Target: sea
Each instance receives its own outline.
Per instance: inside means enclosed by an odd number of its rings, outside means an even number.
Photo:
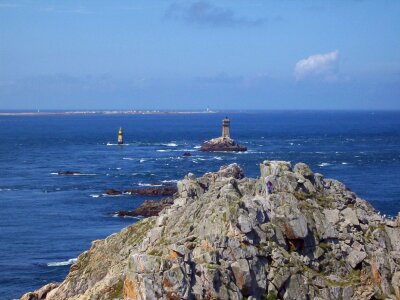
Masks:
[[[115,217],[113,213],[119,210],[133,209],[149,198],[129,195],[113,196],[103,195],[108,188],[120,190],[138,187],[173,185],[190,171],[198,176],[210,171],[217,171],[223,164],[238,163],[243,167],[246,176],[259,177],[259,164],[265,160],[281,160],[307,163],[314,172],[322,173],[325,177],[338,179],[388,217],[396,216],[400,210],[400,112],[364,111],[293,111],[237,112],[221,113],[105,114],[10,115],[0,117],[0,299],[14,299],[49,282],[62,281],[72,264],[80,253],[90,248],[91,241],[104,238],[139,220],[137,219]],[[198,150],[202,142],[221,135],[221,121],[226,115],[231,119],[231,137],[249,148],[246,153],[203,153]],[[121,146],[116,145],[118,128],[123,127],[125,144]],[[76,175],[57,175],[61,171],[81,172]],[[192,156],[183,158],[183,152],[191,152]]]

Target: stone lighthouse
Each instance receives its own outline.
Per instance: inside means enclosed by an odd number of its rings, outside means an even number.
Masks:
[[[223,118],[222,125],[222,138],[225,139],[230,139],[230,121],[226,116],[224,120]]]
[[[123,136],[122,127],[120,127],[118,133],[118,144],[121,145],[123,144]]]
[[[218,151],[233,152],[240,152],[247,151],[247,147],[241,145],[235,142],[230,136],[230,121],[227,116],[222,121],[222,136],[217,138],[212,139],[204,142],[201,147],[199,151],[208,152]]]

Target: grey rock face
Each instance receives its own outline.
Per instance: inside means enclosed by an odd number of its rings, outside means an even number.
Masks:
[[[359,198],[338,181],[324,178],[321,174],[313,173],[307,165],[298,162],[293,169],[289,162],[276,161],[264,161],[260,166],[260,179],[244,178],[243,171],[237,164],[222,167],[219,171],[206,174],[198,179],[191,173],[178,183],[178,192],[171,206],[163,209],[158,216],[145,219],[102,241],[95,241],[90,250],[81,254],[64,282],[51,288],[42,298],[21,298],[54,300],[71,299],[234,299],[370,299],[384,295],[389,299],[400,299],[400,237],[399,218],[392,220],[383,219],[366,201]],[[266,179],[273,183],[272,195],[265,192]]]

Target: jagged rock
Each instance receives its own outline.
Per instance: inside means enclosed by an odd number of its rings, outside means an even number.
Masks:
[[[319,174],[314,174],[305,164],[296,164],[293,170],[289,162],[275,161],[265,161],[260,167],[261,175],[259,179],[244,178],[243,171],[237,164],[221,167],[220,171],[208,173],[200,177],[190,174],[178,182],[173,204],[160,211],[158,216],[146,218],[101,241],[93,242],[91,249],[81,254],[64,282],[47,293],[46,300],[109,299],[266,299],[368,299],[381,295],[389,299],[399,297],[400,265],[399,228],[396,224],[399,219],[389,220],[381,216],[365,201],[359,198],[337,180],[325,179]],[[274,188],[272,194],[265,193],[265,180],[271,180]]]
[[[327,222],[333,225],[337,224],[339,221],[339,210],[337,209],[324,209],[323,212],[326,218]]]
[[[395,251],[399,251],[400,253],[400,231],[398,228],[394,228],[386,227],[385,230],[390,240],[392,249]]]
[[[137,208],[131,211],[119,211],[115,213],[113,213],[120,217],[131,217],[142,216],[144,217],[157,216],[161,210],[172,205],[175,201],[172,199],[163,199],[159,201],[153,200],[148,200],[144,202]]]
[[[107,189],[105,193],[105,194],[109,195],[113,195],[113,196],[117,195],[121,195],[122,193],[123,192],[113,189]]]
[[[306,178],[309,178],[313,176],[314,175],[309,166],[304,163],[298,163],[294,166],[293,170],[294,172],[299,174]]]
[[[131,189],[124,191],[124,193],[133,195],[152,196],[172,196],[177,192],[177,188],[173,186],[168,186],[164,187],[151,187],[147,188]]]
[[[58,287],[60,285],[57,283],[49,283],[44,286],[36,291],[27,293],[21,297],[21,300],[45,300],[48,293]]]
[[[367,255],[364,251],[354,250],[352,250],[349,254],[347,258],[347,260],[351,267],[354,268],[361,262],[362,262]]]
[[[213,152],[217,151],[230,152],[242,152],[247,151],[247,147],[240,145],[237,143],[232,139],[227,137],[223,138],[224,137],[220,137],[204,142],[200,149],[201,151],[206,152]]]
[[[400,271],[399,271],[395,273],[392,278],[392,285],[394,289],[397,299],[400,299]]]
[[[346,223],[349,223],[355,225],[359,225],[359,221],[357,216],[355,212],[352,208],[348,207],[341,212],[341,213],[344,218]]]
[[[291,171],[291,166],[290,162],[282,161],[264,161],[260,166],[261,176],[264,177],[271,175],[281,176],[285,174],[285,172]]]

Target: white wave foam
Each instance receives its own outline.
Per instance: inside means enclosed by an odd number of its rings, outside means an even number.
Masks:
[[[50,267],[65,266],[74,264],[77,260],[77,258],[74,258],[70,259],[66,260],[68,261],[54,262],[47,263],[47,266]]]
[[[105,145],[110,146],[128,146],[131,144],[125,144],[127,143],[122,144],[110,143],[109,142]]]
[[[216,157],[212,157],[217,160],[222,160],[223,158],[218,156],[214,156]]]
[[[90,194],[90,197],[95,198],[97,198],[101,196],[102,195],[96,194]]]
[[[166,183],[175,183],[179,181],[177,180],[164,180],[161,182]]]
[[[348,165],[348,163],[347,162],[343,162],[340,164],[344,165]]]
[[[140,159],[140,163],[142,163],[146,161],[145,159]]]
[[[98,174],[92,173],[83,173],[79,174],[71,174],[74,176],[95,176]]]
[[[143,216],[119,216],[118,213],[116,213],[112,215],[112,217],[119,218],[130,218],[140,220],[144,218]]]
[[[161,184],[155,184],[143,183],[139,182],[138,184],[139,186],[150,187],[160,187],[163,185]]]
[[[159,149],[155,151],[160,152],[168,152],[172,150]]]
[[[119,197],[124,195],[122,194],[110,195],[105,193],[102,194],[98,196],[105,197]]]
[[[162,145],[170,147],[175,147],[179,146],[175,143],[171,143],[173,142],[169,143],[163,144]]]
[[[200,149],[202,147],[199,145],[197,145],[192,148],[196,149]]]
[[[126,157],[121,158],[124,160],[134,160],[134,158]]]
[[[323,162],[323,163],[318,164],[318,166],[322,167],[329,166],[332,164],[328,163]]]
[[[1,189],[0,187],[0,191],[12,191],[12,189],[8,188]]]
[[[75,176],[95,176],[98,174],[92,173],[81,173],[65,174],[61,174],[57,172],[52,172],[49,174],[53,175],[68,176],[72,176],[70,175]]]

